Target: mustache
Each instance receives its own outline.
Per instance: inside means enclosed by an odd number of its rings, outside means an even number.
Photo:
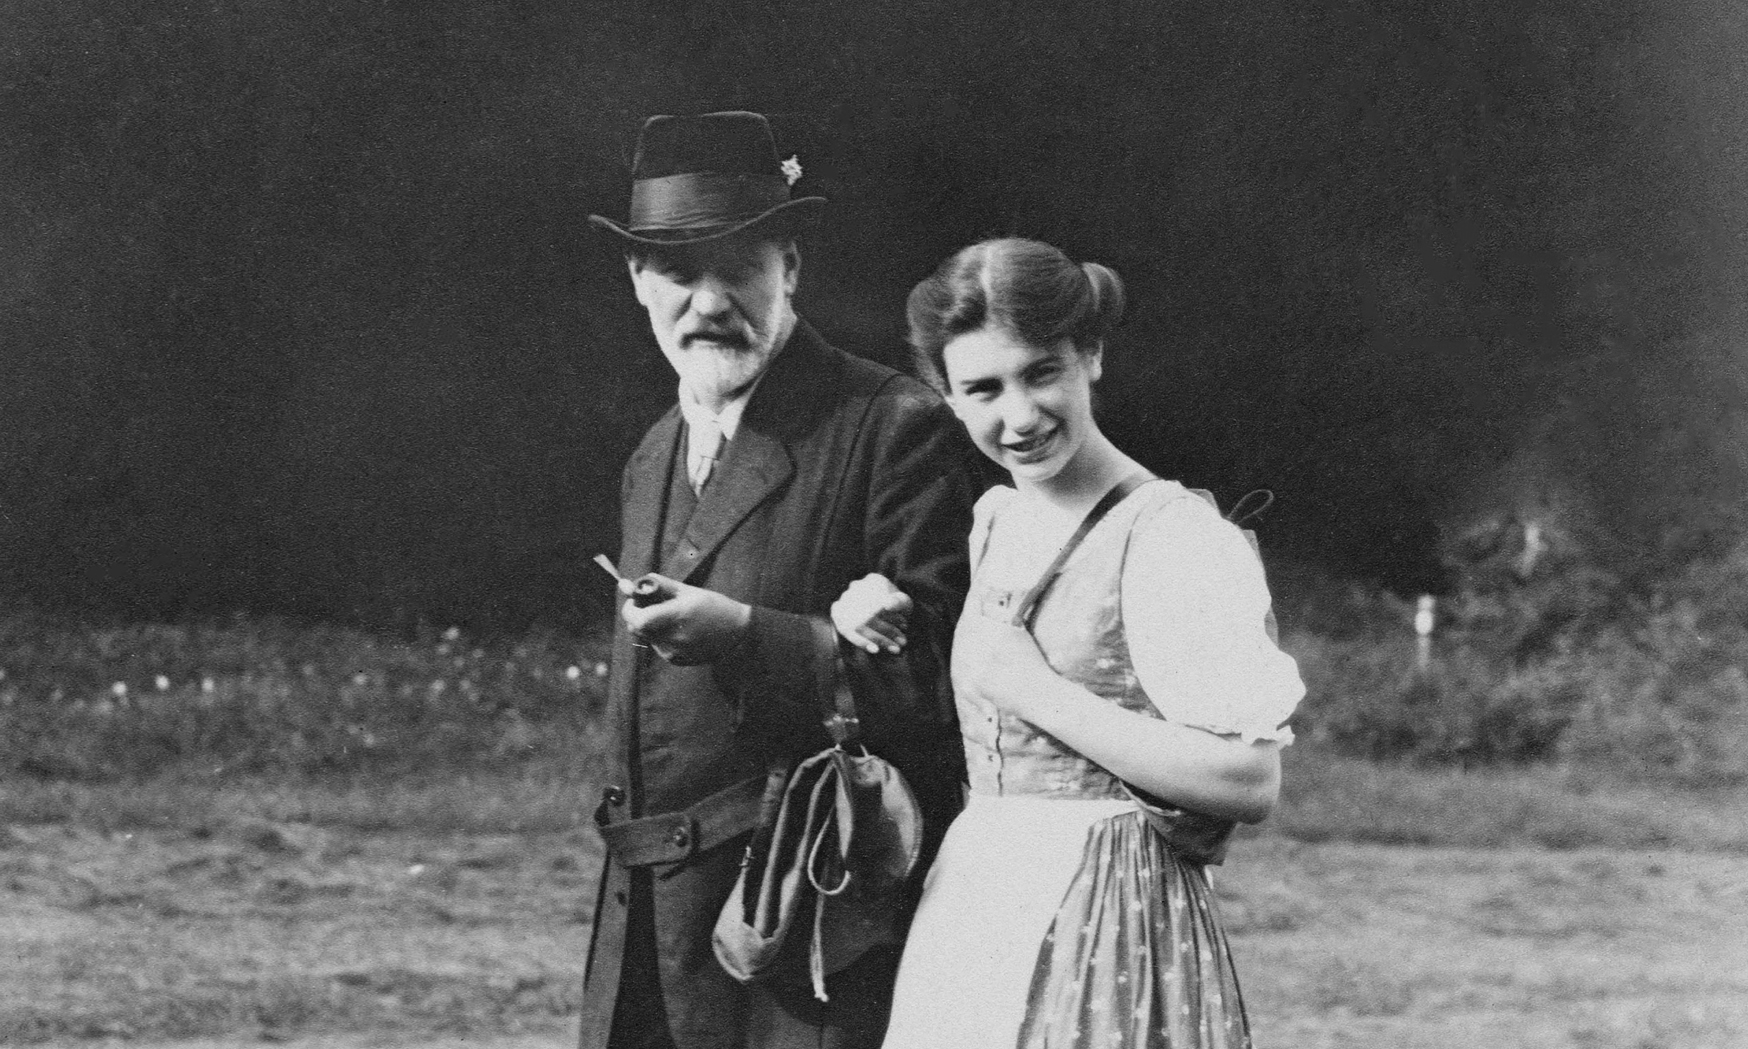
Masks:
[[[681,338],[681,346],[688,346],[697,341],[707,341],[744,350],[750,348],[751,340],[743,333],[731,330],[703,330],[685,334]]]

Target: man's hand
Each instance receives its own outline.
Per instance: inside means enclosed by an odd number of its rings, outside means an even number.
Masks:
[[[851,583],[831,607],[831,619],[843,638],[872,654],[901,652],[907,642],[905,630],[914,602],[882,574],[872,573]]]
[[[707,589],[684,584],[653,573],[638,579],[639,588],[646,591],[645,583],[653,584],[653,592],[625,602],[620,613],[634,638],[650,645],[663,659],[680,666],[714,663],[743,639],[751,622],[751,606]]]

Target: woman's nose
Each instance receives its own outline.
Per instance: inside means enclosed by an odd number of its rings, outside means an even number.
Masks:
[[[1016,392],[1005,399],[1002,410],[1003,423],[1009,431],[1017,435],[1024,435],[1035,429],[1039,424],[1042,417],[1037,404],[1033,398],[1021,392]]]

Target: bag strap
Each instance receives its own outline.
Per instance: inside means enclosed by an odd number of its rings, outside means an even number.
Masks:
[[[1275,500],[1275,495],[1270,489],[1258,488],[1247,493],[1239,499],[1225,516],[1231,523],[1242,527],[1271,507]]]
[[[811,616],[815,659],[814,678],[822,713],[822,724],[835,745],[840,749],[860,741],[860,724],[846,669],[839,651],[836,628],[828,621]],[[788,783],[797,765],[774,755],[769,760],[753,837],[749,842],[743,866],[753,862],[768,850]]]
[[[840,651],[836,629],[827,618],[811,617],[814,632],[815,680],[822,724],[835,745],[842,747],[858,742],[862,736],[855,700],[849,682],[849,675]]]
[[[1012,625],[1030,629],[1038,606],[1072,554],[1101,519],[1112,509],[1143,484],[1156,478],[1148,471],[1139,471],[1123,479],[1109,490],[1095,503],[1037,582],[1017,605],[1011,621]]]

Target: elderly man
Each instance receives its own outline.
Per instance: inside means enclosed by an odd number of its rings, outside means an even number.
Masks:
[[[656,601],[625,602],[615,642],[608,710],[610,741],[598,818],[607,847],[584,986],[581,1041],[585,1048],[875,1046],[884,1030],[898,948],[878,947],[830,978],[823,1004],[803,982],[738,984],[712,954],[711,931],[736,877],[772,761],[789,764],[830,744],[821,722],[822,699],[847,675],[870,747],[900,767],[918,796],[934,843],[959,803],[962,759],[946,673],[948,641],[967,585],[966,538],[977,488],[974,455],[945,405],[920,382],[829,346],[792,308],[802,263],[796,237],[818,218],[822,197],[790,198],[799,163],[779,161],[765,117],[733,112],[649,119],[637,141],[629,221],[590,218],[622,245],[636,299],[647,310],[656,344],[679,377],[678,404],[650,429],[624,471],[622,571],[628,578],[657,573]],[[894,580],[911,603],[903,651],[872,654],[838,641],[828,611],[848,585],[872,572]]]

